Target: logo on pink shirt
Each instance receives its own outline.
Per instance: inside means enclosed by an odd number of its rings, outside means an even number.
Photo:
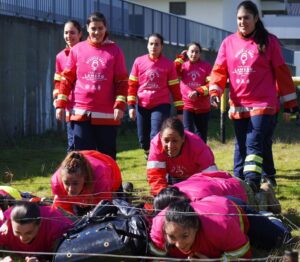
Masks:
[[[148,77],[150,81],[148,82],[147,87],[155,88],[159,88],[159,84],[158,83],[160,75],[158,70],[154,69],[155,70],[152,69],[148,70],[147,70],[146,74]]]
[[[187,170],[184,166],[178,165],[174,166],[173,166],[170,171],[170,173],[175,175],[177,177],[185,177],[186,172],[187,174]]]
[[[251,50],[246,49],[242,49],[238,51],[235,56],[237,58],[239,58],[241,65],[240,64],[236,66],[233,70],[233,73],[239,76],[240,76],[240,78],[236,78],[236,83],[239,84],[249,84],[250,82],[249,78],[247,79],[243,79],[243,77],[247,77],[247,76],[255,71],[252,66],[251,59],[255,58],[254,57],[254,52]]]

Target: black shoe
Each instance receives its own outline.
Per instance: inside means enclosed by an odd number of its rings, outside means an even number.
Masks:
[[[277,186],[277,183],[275,177],[273,176],[268,176],[264,177],[265,182],[266,182],[274,188],[278,187]]]
[[[259,186],[258,186],[252,181],[245,181],[253,191],[254,193],[258,193],[260,189]]]
[[[133,202],[132,201],[132,196],[133,188],[134,188],[132,183],[130,182],[125,182],[122,184],[123,190],[123,199],[129,203]]]
[[[133,191],[133,184],[130,182],[125,182],[124,184],[123,182],[122,188],[123,186],[123,191],[127,193],[132,193]]]
[[[300,113],[298,113],[296,117],[296,125],[300,126]]]

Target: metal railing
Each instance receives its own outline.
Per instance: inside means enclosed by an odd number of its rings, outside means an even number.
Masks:
[[[193,21],[136,4],[120,0],[0,0],[0,14],[23,17],[31,19],[61,24],[70,19],[77,19],[83,26],[89,14],[97,10],[101,11],[107,18],[109,25],[109,30],[115,34],[145,38],[153,32],[157,32],[163,35],[166,42],[175,45],[186,46],[189,42],[194,41],[200,42],[203,48],[217,51],[223,39],[231,33],[231,32]],[[284,48],[282,49],[287,63],[293,65],[294,63],[294,51]]]
[[[0,0],[0,14],[9,15],[55,23],[63,23],[70,18],[78,20],[83,26],[89,14],[97,10],[101,11],[107,18],[109,25],[109,29],[112,33],[125,35],[145,38],[151,33],[156,32],[161,33],[164,37],[166,42],[171,44],[184,46],[191,41],[199,41],[204,48],[217,50],[220,46],[221,42],[230,32],[210,26],[185,19],[177,16],[162,12],[132,3],[120,0]]]

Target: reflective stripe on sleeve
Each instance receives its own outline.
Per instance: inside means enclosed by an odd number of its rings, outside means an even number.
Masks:
[[[181,101],[175,101],[174,104],[175,107],[182,106],[184,105],[183,101],[179,100]]]
[[[207,168],[201,171],[202,172],[215,171],[219,170],[218,169],[216,165],[211,165],[213,166],[210,166]]]
[[[281,99],[284,103],[285,102],[291,101],[297,99],[297,97],[296,93],[291,93],[293,94],[289,94],[281,97]]]
[[[130,75],[129,80],[136,81],[138,81],[138,78],[132,75]]]
[[[116,97],[116,101],[125,102],[126,102],[126,97],[121,95],[119,95]]]
[[[127,100],[128,102],[131,101],[136,101],[136,96],[127,96]]]
[[[147,164],[147,169],[158,168],[166,168],[166,162],[154,161],[148,161]]]
[[[168,83],[169,86],[178,84],[179,82],[179,80],[177,79],[173,79],[175,80],[169,80]]]
[[[236,259],[237,258],[242,257],[248,252],[250,248],[250,244],[248,240],[247,243],[240,248],[236,250],[232,251],[224,252],[224,253],[223,257],[224,261],[231,261]]]
[[[62,94],[58,94],[57,98],[58,100],[62,100],[67,101],[67,96]]]
[[[62,78],[60,74],[56,73],[54,75],[54,80],[57,81],[61,81],[61,77]]]

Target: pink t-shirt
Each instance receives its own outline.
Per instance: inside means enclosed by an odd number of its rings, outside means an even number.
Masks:
[[[114,105],[116,93],[115,83],[117,76],[127,76],[127,72],[125,63],[125,59],[122,51],[115,43],[111,42],[103,44],[99,48],[91,45],[86,40],[77,44],[71,49],[65,70],[75,71],[77,79],[76,80],[74,90],[74,104],[73,108],[77,110],[88,111],[92,112],[92,117],[99,118],[113,118]],[[79,114],[83,115],[85,113],[81,112]]]
[[[184,192],[192,201],[196,201],[211,195],[224,196],[232,196],[240,199],[247,203],[247,194],[245,190],[238,180],[230,175],[228,172],[222,171],[212,171],[210,172],[204,172],[195,174],[190,177],[186,180],[175,184],[172,186],[178,187],[180,191]]]
[[[219,258],[227,254],[229,258],[231,254],[237,257],[242,256],[249,251],[250,247],[247,235],[246,233],[249,227],[247,216],[242,216],[239,209],[231,201],[226,198],[218,196],[210,196],[196,202],[192,202],[191,205],[199,217],[201,224],[194,243],[192,247],[191,253],[199,253],[211,258]],[[154,217],[152,226],[151,228],[150,237],[156,248],[163,250],[165,249],[165,240],[163,228],[165,217],[166,209],[165,209]],[[180,254],[186,257],[192,254]],[[178,251],[173,254],[171,251],[170,256],[174,256]]]
[[[139,86],[137,95],[138,97],[138,104],[142,107],[149,109],[162,104],[170,104],[170,89],[174,82],[178,84],[178,79],[175,67],[172,61],[168,59],[162,55],[156,60],[151,60],[148,54],[139,57],[135,59],[130,75],[130,79],[137,81]]]
[[[256,44],[251,37],[248,39],[242,38],[237,32],[227,37],[221,44],[215,64],[226,67],[227,69],[230,82],[230,99],[233,105],[247,107],[272,107],[276,108],[277,102],[276,79],[274,73],[275,68],[285,63],[282,54],[280,45],[278,39],[273,35],[269,35],[268,39],[269,43],[265,53],[261,54],[260,55]]]
[[[18,237],[14,236],[11,223],[10,215],[12,208],[8,209],[4,213],[6,220],[2,225],[0,229],[0,247],[9,250],[23,251],[34,252],[53,252],[53,250],[55,243],[66,231],[72,227],[73,222],[62,214],[58,209],[47,206],[41,206],[40,209],[41,222],[39,230],[36,236],[31,243],[27,244],[22,243]]]
[[[203,140],[196,135],[186,130],[184,131],[185,137],[184,144],[183,144],[180,155],[176,157],[170,157],[164,152],[161,141],[160,134],[157,134],[151,141],[149,156],[147,164],[147,175],[148,181],[151,187],[152,194],[157,194],[161,189],[166,187],[167,185],[166,175],[182,179],[186,179],[196,173],[203,171],[212,171],[217,170],[213,153],[208,145],[203,142]]]
[[[112,196],[114,181],[115,178],[113,176],[112,168],[104,162],[90,155],[84,154],[84,155],[90,164],[94,175],[93,186],[93,192],[88,192],[85,188],[81,195],[75,196],[69,196],[64,188],[60,178],[60,174],[61,170],[60,168],[54,173],[51,179],[51,183],[52,193],[56,196],[55,200],[58,202],[63,200],[61,207],[65,206],[63,202],[68,201],[89,204],[97,204],[100,200],[105,199],[110,200]]]
[[[200,96],[195,100],[193,100],[188,97],[189,93],[197,88],[206,84],[206,78],[210,75],[211,69],[211,65],[207,62],[203,61],[199,61],[195,63],[191,63],[190,61],[186,61],[181,67],[181,76],[180,87],[184,104],[184,109],[191,110],[199,112],[210,112],[210,103],[209,96]]]
[[[147,165],[147,169],[157,165],[164,166],[166,172],[171,176],[179,178],[187,178],[194,174],[202,171],[207,169],[211,167],[215,167],[214,156],[209,146],[202,141],[198,136],[190,132],[185,130],[185,139],[180,155],[176,157],[169,157],[163,150],[161,141],[160,134],[158,134],[152,139],[150,149],[149,157]]]
[[[56,74],[61,74],[66,66],[67,61],[69,53],[70,53],[70,49],[68,48],[66,48],[58,53],[56,57]],[[70,111],[73,106],[74,97],[73,96],[73,91],[71,91],[68,97],[68,103],[66,109],[68,111]]]
[[[67,61],[69,53],[70,53],[70,49],[68,48],[66,48],[59,52],[56,56],[56,71],[57,73],[61,73],[64,69],[66,66]]]

